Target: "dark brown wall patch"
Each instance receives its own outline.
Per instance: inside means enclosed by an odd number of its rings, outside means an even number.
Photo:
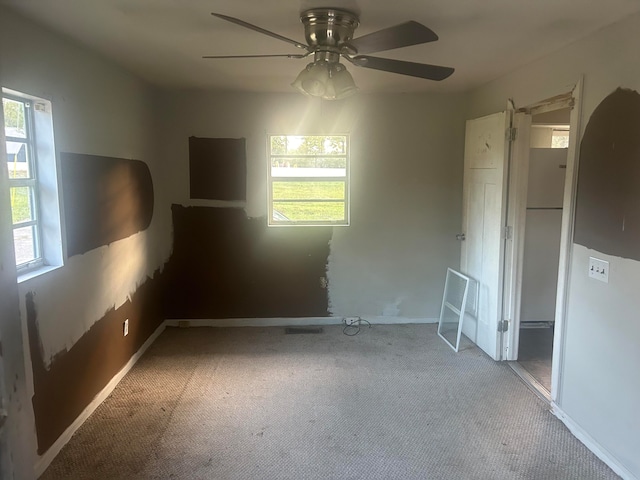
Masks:
[[[166,297],[166,319],[304,317],[328,316],[327,290],[321,287],[320,278],[325,276],[333,227],[268,228],[265,218],[248,218],[242,209],[199,207],[186,207],[173,204],[174,244],[173,254],[164,271],[170,280],[170,285]]]
[[[152,179],[148,166],[141,161],[72,153],[61,153],[61,167],[68,256],[78,255],[126,237],[148,228],[153,214],[154,198]]]
[[[207,138],[189,137],[189,146],[190,190],[190,197],[194,199],[233,200],[246,200],[246,162],[245,139],[217,138]]]
[[[631,90],[619,88],[603,100],[593,113],[588,123],[581,144],[580,153],[574,242],[609,255],[640,260],[640,93]]]

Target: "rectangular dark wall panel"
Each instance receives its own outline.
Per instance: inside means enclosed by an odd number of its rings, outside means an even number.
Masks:
[[[169,277],[170,287],[165,297],[167,318],[255,318],[328,316],[328,291],[321,285],[321,277],[325,277],[332,227],[268,228],[265,218],[248,219],[243,209],[173,206],[174,248],[172,256],[164,272]]]
[[[148,228],[153,214],[154,198],[152,179],[148,166],[141,161],[73,153],[61,153],[61,178],[64,199],[63,204],[67,238],[67,253],[69,257],[83,253],[126,237]]]
[[[207,138],[189,137],[190,198],[194,199],[231,200],[246,200],[246,154],[245,139],[215,138]]]

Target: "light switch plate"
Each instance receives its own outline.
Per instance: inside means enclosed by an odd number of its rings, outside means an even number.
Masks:
[[[593,257],[589,257],[589,261],[588,272],[589,277],[603,282],[608,284],[609,274],[609,262]]]

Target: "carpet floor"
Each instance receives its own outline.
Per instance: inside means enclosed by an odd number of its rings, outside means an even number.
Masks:
[[[350,338],[337,326],[324,327],[323,334],[285,335],[284,328],[168,328],[66,445],[41,478],[46,479],[292,479],[609,479],[618,477],[581,444],[507,366],[493,361],[466,341],[457,355],[437,336],[435,325],[375,325]]]

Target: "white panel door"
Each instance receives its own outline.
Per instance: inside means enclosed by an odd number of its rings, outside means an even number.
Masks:
[[[463,333],[495,360],[501,360],[500,335],[497,325],[501,319],[504,239],[502,234],[506,216],[506,185],[508,154],[508,143],[506,139],[506,132],[510,125],[510,112],[502,112],[477,119],[467,121],[465,143],[462,226],[465,239],[461,243],[461,271],[477,282],[477,299],[469,299],[476,307],[467,310],[463,324]]]

